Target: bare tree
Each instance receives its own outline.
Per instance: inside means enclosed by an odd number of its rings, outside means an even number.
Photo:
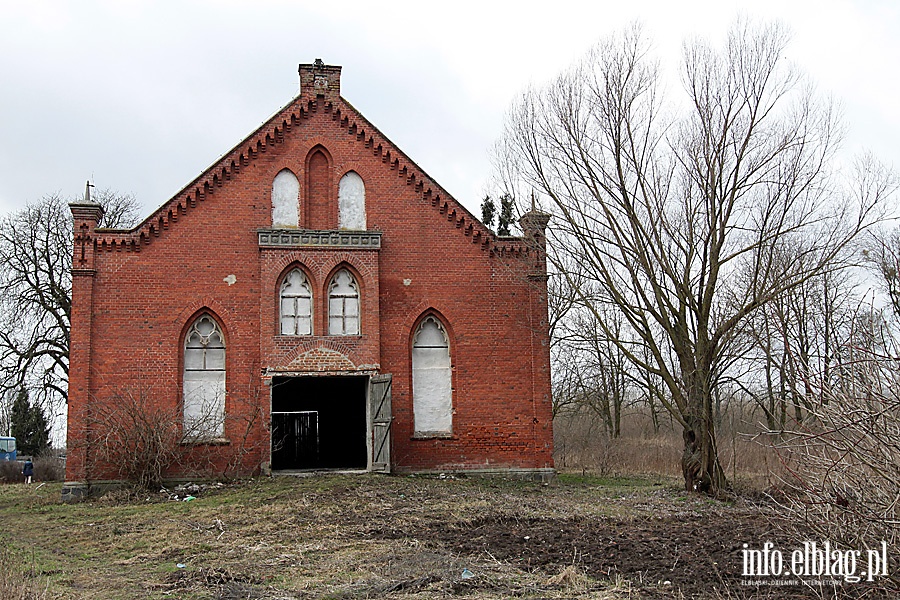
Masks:
[[[821,399],[818,391],[810,382],[820,378],[827,382],[831,380],[841,360],[842,347],[848,342],[853,318],[852,306],[859,301],[849,270],[825,272],[802,283],[760,309],[746,322],[745,332],[751,347],[744,352],[751,378],[745,389],[763,412],[768,431],[783,430],[789,422],[800,423],[813,415],[815,406]]]
[[[863,252],[868,267],[877,274],[878,287],[888,295],[895,315],[900,317],[900,229],[891,230],[875,230],[867,238]]]
[[[4,217],[0,222],[0,395],[6,395],[6,391],[27,387],[35,393],[35,398],[44,408],[50,409],[67,399],[71,290],[72,219],[67,200],[58,195],[49,195],[40,200]],[[94,194],[94,199],[104,207],[105,211],[101,227],[129,227],[136,221],[138,205],[133,196],[116,194],[107,189]]]
[[[577,364],[577,368],[570,371],[576,393],[574,402],[581,409],[586,409],[590,415],[600,419],[608,438],[613,439],[620,437],[623,412],[627,405],[633,402],[635,395],[633,391],[635,379],[631,371],[632,367],[614,339],[607,337],[593,312],[580,309],[573,312],[566,321],[566,331],[562,360]],[[622,331],[623,323],[618,313],[604,315],[617,340],[622,340],[627,333]]]
[[[699,41],[685,45],[682,81],[686,96],[665,102],[660,77],[638,27],[595,48],[587,58],[543,89],[528,89],[509,113],[497,160],[504,182],[516,197],[528,197],[522,190],[530,186],[550,200],[551,226],[547,241],[582,267],[576,287],[579,304],[596,315],[602,335],[616,342],[631,362],[660,378],[669,392],[658,397],[683,427],[684,451],[681,460],[686,489],[715,493],[728,485],[717,452],[713,407],[714,388],[730,357],[728,350],[742,323],[755,311],[818,274],[836,268],[850,242],[878,218],[877,211],[894,182],[872,162],[861,163],[852,183],[843,184],[830,167],[840,136],[835,109],[819,99],[782,57],[787,36],[779,26],[757,27],[741,21],[731,30],[721,51]],[[623,317],[631,335],[619,339],[604,307],[612,305]],[[795,259],[789,262],[777,260],[789,247]]]
[[[112,402],[95,403],[91,417],[90,429],[92,449],[89,476],[95,478],[98,472],[97,465],[103,465],[118,478],[144,489],[158,489],[168,471],[179,463],[184,453],[180,443],[184,437],[180,423],[178,407],[161,407],[154,402],[154,398],[143,389],[116,394]],[[190,430],[187,435],[198,433]],[[198,428],[204,424],[197,421]]]

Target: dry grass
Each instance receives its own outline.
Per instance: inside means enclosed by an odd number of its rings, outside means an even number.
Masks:
[[[669,429],[654,435],[648,422],[636,416],[625,419],[622,438],[610,441],[585,425],[586,420],[557,421],[557,465],[569,473],[550,486],[514,481],[469,478],[387,477],[373,475],[261,479],[204,491],[192,502],[171,501],[169,494],[119,492],[76,505],[60,504],[60,484],[0,486],[0,544],[29,556],[28,577],[14,568],[3,574],[41,596],[15,596],[11,591],[0,598],[86,598],[281,599],[444,598],[455,595],[474,599],[525,598],[564,599],[680,598],[677,588],[658,589],[656,581],[630,580],[613,571],[598,570],[570,549],[563,559],[540,567],[484,549],[462,550],[441,532],[460,532],[463,540],[477,523],[552,522],[579,529],[579,523],[658,522],[706,515],[729,531],[735,517],[747,518],[746,505],[738,516],[731,506],[680,492],[681,435]],[[767,448],[750,440],[749,432],[736,427],[719,431],[724,465],[745,485],[766,486],[772,459]],[[648,529],[651,543],[659,534],[654,525]],[[719,589],[709,597],[722,597]]]
[[[608,580],[589,575],[578,562],[545,570],[497,558],[490,553],[458,554],[432,538],[441,526],[465,527],[475,519],[489,514],[506,519],[659,519],[661,515],[730,510],[728,506],[680,494],[674,481],[569,477],[551,486],[513,481],[361,475],[255,480],[204,493],[192,502],[166,501],[154,493],[137,499],[120,494],[72,505],[59,503],[60,485],[0,487],[0,543],[21,552],[33,553],[34,574],[51,598],[258,598],[444,598],[455,595],[470,598],[641,598],[640,593],[619,577]]]
[[[680,458],[683,450],[683,441],[677,424],[665,421],[658,432],[654,432],[650,418],[637,412],[623,417],[620,438],[610,438],[595,419],[583,414],[571,415],[561,414],[554,420],[555,462],[560,469],[604,476],[641,475],[654,475],[673,478],[681,478]],[[765,489],[777,482],[781,467],[780,459],[767,439],[761,434],[752,414],[726,414],[718,430],[718,442],[721,462],[729,478],[740,489]]]
[[[22,555],[15,554],[7,548],[0,550],[0,597],[4,600],[43,600],[49,597],[46,588],[39,579],[35,579],[34,574],[29,567],[29,561]]]

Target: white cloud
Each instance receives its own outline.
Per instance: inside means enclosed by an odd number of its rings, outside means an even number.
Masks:
[[[551,4],[534,2],[377,3],[356,1],[332,5],[312,1],[214,2],[85,1],[77,3],[56,0],[6,3],[0,29],[0,180],[0,210],[7,211],[50,192],[77,195],[92,174],[99,186],[134,192],[148,212],[167,199],[286,102],[297,92],[296,65],[319,57],[344,67],[342,84],[345,97],[471,210],[476,210],[490,172],[488,150],[500,131],[505,107],[528,82],[544,83],[579,57],[602,36],[641,19],[664,62],[676,64],[684,37],[696,34],[717,40],[739,13],[758,18],[783,20],[795,33],[788,55],[827,91],[842,99],[850,126],[848,148],[868,147],[899,166],[900,115],[892,108],[900,85],[892,74],[900,56],[898,9],[889,2],[811,1],[783,3],[775,0],[674,2],[635,0],[626,6],[561,0]]]

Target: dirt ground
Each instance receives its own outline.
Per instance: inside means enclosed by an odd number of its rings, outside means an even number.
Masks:
[[[813,598],[813,591],[803,587],[747,586],[741,574],[741,544],[759,547],[768,540],[784,548],[796,546],[774,507],[759,500],[717,501],[680,492],[675,481],[651,479],[607,479],[567,476],[550,485],[481,478],[323,475],[303,478],[277,477],[202,489],[130,495],[119,493],[70,506],[59,503],[59,486],[0,485],[0,542],[18,557],[16,564],[47,598],[203,598],[228,599],[400,598]],[[870,590],[861,585],[839,588],[841,597],[857,597]]]
[[[500,517],[481,519],[467,525],[435,528],[435,535],[444,545],[462,554],[485,552],[526,569],[541,569],[547,572],[558,571],[570,564],[580,566],[586,574],[599,580],[620,580],[629,582],[634,588],[664,592],[671,587],[689,596],[706,594],[716,590],[736,589],[741,579],[741,540],[785,540],[785,536],[775,531],[770,523],[753,513],[736,513],[727,520],[710,521],[701,514],[675,515],[635,520],[603,519],[544,519],[536,518],[520,520]]]

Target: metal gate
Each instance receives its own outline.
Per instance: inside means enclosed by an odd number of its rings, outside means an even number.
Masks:
[[[276,470],[291,469],[306,469],[318,467],[320,463],[319,450],[319,438],[318,411],[294,411],[290,412],[272,412],[272,468]]]

